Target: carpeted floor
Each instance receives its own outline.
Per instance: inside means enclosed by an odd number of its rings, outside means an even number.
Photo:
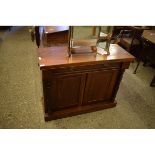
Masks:
[[[114,108],[104,110],[90,113],[47,122],[44,121],[43,107],[41,102],[42,92],[41,77],[41,73],[38,67],[36,48],[37,48],[35,44],[31,41],[29,30],[29,27],[13,27],[11,31],[0,31],[0,128],[69,128],[93,128],[97,129],[114,128],[155,128],[155,88],[148,86],[155,72],[151,67],[146,67],[140,66],[136,74],[132,73],[135,66],[136,62],[131,64],[129,69],[125,73],[118,92],[117,97],[117,106]]]

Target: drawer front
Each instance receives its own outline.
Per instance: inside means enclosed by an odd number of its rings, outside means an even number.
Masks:
[[[75,65],[70,66],[62,67],[51,68],[47,70],[43,70],[43,74],[45,78],[51,76],[55,74],[60,74],[76,72],[87,72],[100,69],[106,69],[119,68],[121,67],[121,63],[105,63],[103,64],[97,64],[93,65],[95,64],[83,65],[79,65],[75,66]]]

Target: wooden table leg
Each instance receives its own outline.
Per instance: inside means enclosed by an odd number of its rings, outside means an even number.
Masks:
[[[96,26],[93,26],[93,28],[92,33],[94,37],[96,34]]]
[[[39,49],[40,43],[40,35],[39,26],[35,26],[35,31],[36,43]]]
[[[137,65],[133,73],[136,74],[138,68],[140,64],[140,60],[138,60]]]

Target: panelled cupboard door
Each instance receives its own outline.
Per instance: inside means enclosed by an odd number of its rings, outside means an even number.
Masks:
[[[46,91],[46,95],[45,95],[48,100],[47,103],[48,108],[50,111],[54,110],[58,110],[64,108],[70,107],[72,106],[76,106],[82,104],[82,100],[83,96],[84,88],[86,74],[80,73],[73,73],[75,74],[58,75],[52,76],[51,81],[53,82],[48,87],[48,91]]]
[[[115,86],[119,72],[119,70],[117,69],[112,69],[108,70],[101,70],[92,72],[87,74],[87,80],[85,90],[83,102],[83,104],[89,104],[102,101],[109,100],[110,100],[112,96],[113,90]]]

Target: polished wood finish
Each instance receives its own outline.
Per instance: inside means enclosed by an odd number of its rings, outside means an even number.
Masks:
[[[110,108],[116,106],[115,98],[124,70],[129,67],[130,62],[134,60],[134,57],[117,45],[110,45],[110,55],[106,56],[97,55],[93,53],[76,54],[70,57],[67,56],[67,46],[60,46],[48,48],[42,48],[38,49],[39,63],[41,71],[42,69],[43,91],[44,95],[45,115],[45,120],[47,121],[60,118],[71,116],[88,112],[99,110],[106,108]]]
[[[94,71],[95,72],[88,73],[87,77],[87,81],[86,84],[84,97],[83,102],[83,104],[89,104],[97,102],[102,102],[106,100],[109,100],[112,96],[112,95],[117,78],[119,73],[119,70],[116,66],[116,69],[110,69],[106,70],[106,69]]]
[[[111,44],[110,47],[110,55],[97,55],[92,53],[88,54],[87,51],[83,54],[78,54],[71,56],[73,57],[68,57],[68,53],[67,52],[68,48],[66,44],[66,46],[56,46],[48,48],[39,48],[38,50],[39,64],[41,69],[54,68],[55,66],[59,67],[76,65],[76,64],[80,65],[85,64],[102,64],[103,62],[106,63],[120,61],[126,61],[130,62],[133,61],[134,57],[118,45],[116,44]]]
[[[58,75],[54,74],[49,74],[48,76],[48,72],[44,71],[43,72],[43,79],[45,87],[44,90],[46,91],[45,96],[46,103],[49,105],[51,111],[52,110],[57,110],[68,107],[75,106],[82,104],[82,97],[84,90],[84,86],[85,74],[81,73],[77,73],[71,74],[72,73],[66,74],[62,74]],[[48,80],[45,79],[49,78],[48,79]],[[49,89],[48,90],[48,91],[45,90]],[[45,77],[46,76],[48,77]]]
[[[59,32],[50,34],[46,34],[45,39],[44,45],[47,46],[51,46],[55,45],[66,44],[68,41],[68,31],[63,31]]]
[[[69,30],[69,26],[45,26],[44,29],[44,33],[43,42],[44,46],[49,46],[47,47],[57,45],[64,44],[68,43],[68,36]]]
[[[43,32],[47,34],[48,33],[55,33],[59,32],[68,31],[69,30],[69,26],[45,26],[44,29],[45,32]]]

